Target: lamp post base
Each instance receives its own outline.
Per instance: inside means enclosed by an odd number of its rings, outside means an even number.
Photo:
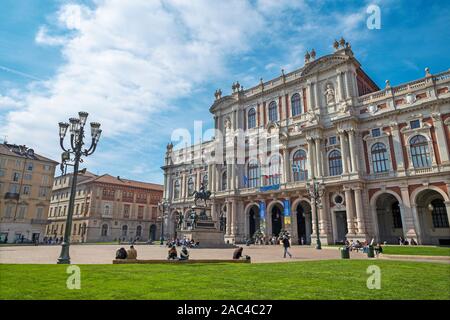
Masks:
[[[69,248],[69,244],[64,242],[62,244],[62,248],[60,256],[57,261],[57,264],[70,264]]]
[[[322,249],[320,240],[317,240],[316,242],[316,246],[314,247],[318,250],[321,250]]]

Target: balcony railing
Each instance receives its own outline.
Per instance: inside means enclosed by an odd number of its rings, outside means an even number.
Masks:
[[[4,199],[10,199],[19,200],[20,196],[20,194],[18,193],[6,192],[8,193],[5,193]]]
[[[47,219],[31,219],[31,224],[41,224],[45,225],[50,223],[51,221]]]

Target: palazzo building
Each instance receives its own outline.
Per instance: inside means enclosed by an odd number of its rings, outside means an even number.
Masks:
[[[0,243],[7,242],[9,243],[39,241],[43,239],[47,222],[47,214],[50,202],[51,188],[57,162],[37,154],[34,150],[23,145],[17,145],[4,142],[0,146]]]
[[[95,175],[83,169],[78,176],[72,225],[71,242],[108,242],[121,240],[126,241],[145,241],[158,239],[161,222],[158,213],[158,202],[162,199],[163,189],[162,185],[130,180],[105,174],[100,176]],[[73,175],[68,174],[55,178],[52,193],[48,218],[50,222],[46,228],[46,238],[61,239],[64,235],[64,230],[68,212],[71,186]]]
[[[322,243],[339,243],[347,239],[372,240],[398,244],[398,237],[414,239],[420,244],[450,244],[449,218],[450,212],[450,70],[434,74],[426,67],[424,77],[393,87],[387,79],[384,88],[380,88],[364,71],[355,57],[349,44],[342,39],[334,44],[335,52],[317,58],[314,49],[305,55],[304,67],[289,73],[281,72],[281,76],[244,90],[239,82],[233,83],[231,94],[223,96],[221,90],[216,91],[215,100],[209,110],[213,116],[216,133],[212,140],[178,149],[169,144],[165,155],[164,176],[164,199],[170,202],[170,210],[167,222],[167,236],[175,236],[177,216],[186,215],[193,203],[193,193],[203,181],[212,193],[211,214],[214,220],[225,222],[223,229],[225,240],[234,243],[242,243],[260,229],[267,237],[286,229],[291,233],[293,243],[310,243],[315,235],[316,211],[306,189],[308,181],[319,181],[324,191],[317,214]]]

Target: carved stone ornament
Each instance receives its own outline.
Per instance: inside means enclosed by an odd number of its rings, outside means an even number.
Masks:
[[[335,93],[333,88],[331,84],[327,84],[325,92],[325,94],[327,105],[331,105],[335,103]]]

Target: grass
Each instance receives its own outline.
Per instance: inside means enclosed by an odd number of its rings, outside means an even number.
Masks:
[[[450,256],[450,247],[446,246],[411,246],[389,245],[383,245],[383,254],[402,255],[413,255],[434,256]],[[326,247],[334,247],[338,248],[344,245],[329,245]]]
[[[446,264],[418,262],[402,262],[382,260],[330,260],[283,263],[253,264],[241,264],[147,265],[81,265],[81,290],[70,290],[66,288],[67,276],[65,265],[0,265],[0,299],[230,299],[445,299],[450,300],[450,265]],[[369,290],[366,285],[369,275],[366,271],[369,265],[378,265],[381,269],[381,290]]]
[[[387,245],[383,247],[383,254],[404,255],[414,255],[435,256],[450,256],[450,247],[416,246],[399,246],[401,245],[395,246]]]

